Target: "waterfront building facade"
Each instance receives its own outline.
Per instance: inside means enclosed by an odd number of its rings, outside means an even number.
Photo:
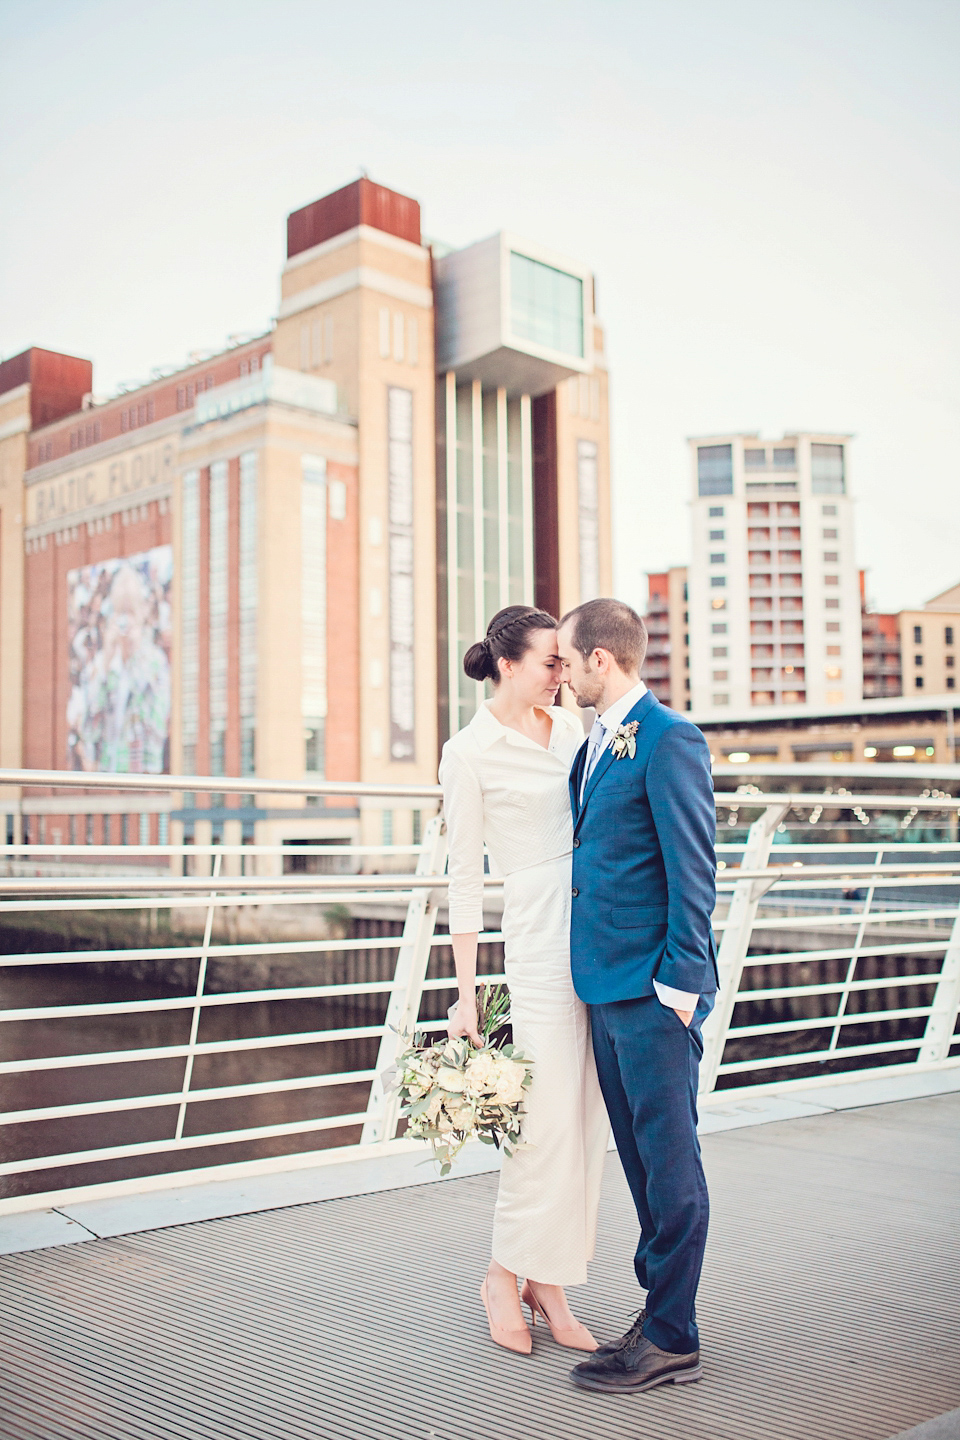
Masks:
[[[692,710],[702,714],[773,705],[831,706],[861,699],[862,678],[859,578],[855,560],[852,504],[849,487],[849,436],[799,432],[774,443],[746,434],[703,437],[690,441],[693,477],[691,557],[688,590]]]
[[[689,710],[691,706],[689,639],[688,568],[677,566],[663,572],[648,574],[648,598],[645,619],[648,635],[648,645],[641,677],[661,702],[676,710]]]
[[[461,656],[499,606],[519,599],[563,610],[611,587],[607,380],[591,275],[583,266],[509,235],[443,253],[422,242],[418,202],[363,179],[290,215],[277,319],[270,330],[101,403],[94,400],[91,362],[34,349],[0,365],[0,758],[12,766],[431,783],[443,739],[471,717],[483,691],[461,676]],[[329,806],[295,817],[271,811],[284,834],[357,835],[361,812]],[[199,818],[203,824],[238,823],[246,835],[267,816],[252,805]]]

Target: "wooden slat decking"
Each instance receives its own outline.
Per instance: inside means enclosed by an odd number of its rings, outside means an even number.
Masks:
[[[700,1303],[705,1379],[698,1385],[615,1399],[576,1391],[566,1378],[573,1359],[538,1328],[532,1357],[513,1357],[488,1342],[478,1298],[496,1180],[494,1175],[242,1216],[0,1258],[0,1435],[6,1440],[504,1440],[883,1440],[960,1404],[960,1094],[889,1104],[709,1135],[703,1142],[713,1199],[713,1222]],[[577,1313],[603,1338],[621,1329],[638,1299],[630,1263],[636,1220],[614,1155],[610,1157],[602,1216],[602,1237],[590,1284],[574,1296]]]

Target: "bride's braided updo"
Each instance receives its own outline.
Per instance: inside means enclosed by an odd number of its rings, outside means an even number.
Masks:
[[[511,605],[497,612],[490,621],[484,639],[473,644],[464,654],[463,667],[468,678],[479,681],[490,679],[496,686],[500,681],[499,659],[519,661],[530,646],[532,634],[538,630],[557,628],[557,620],[545,611],[523,605]]]

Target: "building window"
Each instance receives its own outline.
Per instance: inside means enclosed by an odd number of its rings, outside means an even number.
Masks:
[[[712,646],[712,658],[717,659],[728,658],[728,647],[724,645],[725,646]]]
[[[697,452],[698,478],[698,492],[701,497],[713,495],[733,495],[733,472],[732,445],[726,445],[700,446]]]
[[[725,530],[721,529],[714,529],[709,532],[709,540],[712,542],[725,542]]]
[[[710,577],[710,584],[712,588],[721,588],[726,586],[726,577],[722,575],[715,575]]]
[[[913,628],[913,639],[915,644],[922,644],[922,627],[916,624]]]
[[[330,520],[342,521],[346,519],[347,507],[347,488],[345,482],[338,480],[329,480],[328,484],[329,502],[329,516]]]
[[[325,725],[327,709],[327,607],[326,462],[324,458],[305,454],[301,460],[301,708],[305,745],[305,771],[322,776],[325,772]]]
[[[811,489],[814,494],[845,494],[844,455],[843,445],[831,444],[813,442],[811,446]]]
[[[727,634],[727,622],[720,622],[718,623],[713,623],[711,627],[711,633],[715,635]]]
[[[720,669],[712,671],[712,678],[714,682],[726,682],[729,678],[729,672],[726,670],[721,670]]]
[[[837,680],[842,678],[842,668],[834,666],[826,668],[826,677],[830,680]]]
[[[248,452],[240,456],[239,539],[239,697],[241,740],[241,775],[255,774],[255,754],[258,654],[257,610],[258,606],[258,509],[257,482],[258,458],[256,452]]]
[[[379,354],[381,359],[389,359],[390,353],[390,310],[386,307],[381,307],[379,311]]]
[[[824,504],[822,507],[822,514],[825,516],[836,516],[838,512],[838,507],[833,504]]]
[[[744,453],[744,464],[746,469],[754,470],[764,469],[766,465],[766,450],[763,448],[745,448]]]
[[[956,684],[955,677],[949,675],[946,679],[946,687],[948,690],[952,690],[956,688]]]
[[[197,756],[199,669],[199,532],[199,475],[195,469],[184,473],[182,484],[181,549],[180,559],[181,573],[181,773],[197,774]]]
[[[729,704],[729,693],[714,693],[712,696],[712,704],[715,706],[725,706]]]
[[[839,633],[841,628],[839,621],[829,621],[825,623],[825,628],[828,633]]]
[[[792,470],[796,468],[796,451],[794,447],[775,447],[773,453],[773,464],[775,469],[785,469]]]
[[[951,668],[951,669],[955,667],[955,656],[952,654],[945,656],[945,664],[946,668]]]
[[[404,317],[402,313],[395,313],[393,319],[393,361],[400,363],[404,358]]]
[[[917,690],[924,688],[924,677],[919,675],[915,677],[914,685]]]
[[[923,667],[923,655],[918,653],[914,657],[914,663],[916,667]]]
[[[722,610],[726,608],[726,597],[714,597],[711,602],[711,608],[714,610]]]
[[[828,574],[824,576],[824,585],[835,586],[839,585],[840,576],[836,574]]]
[[[410,366],[417,366],[419,362],[418,337],[418,319],[414,317],[407,320],[407,358]],[[415,811],[415,815],[420,813]]]
[[[725,508],[722,506],[710,506],[708,512],[709,518],[713,519],[718,518],[723,518],[725,514]]]
[[[222,460],[211,463],[209,494],[209,708],[210,730],[210,775],[225,775],[225,746],[228,703],[227,686],[228,646],[228,551],[229,517],[228,462]]]
[[[839,556],[838,552],[832,551],[825,551],[823,555],[823,560],[825,564],[834,564],[839,563]]]
[[[710,554],[710,564],[725,564],[725,552],[714,552]]]
[[[593,441],[581,440],[577,442],[577,463],[579,518],[580,592],[580,603],[596,598],[600,593],[599,570],[599,521],[597,444]]]
[[[415,752],[414,626],[415,620],[414,591],[413,394],[409,389],[390,386],[387,393],[389,554],[389,633],[390,759],[396,761],[414,761]]]
[[[580,357],[584,355],[583,314],[583,283],[580,278],[512,251],[510,257],[511,307],[511,327],[513,335],[548,349]]]
[[[840,602],[838,598],[834,597],[829,597],[825,599],[825,609],[840,609]]]
[[[825,540],[837,540],[839,531],[835,528],[824,528],[822,532],[823,538]]]

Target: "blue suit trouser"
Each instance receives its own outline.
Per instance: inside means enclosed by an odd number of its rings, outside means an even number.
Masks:
[[[701,1027],[714,1002],[714,996],[701,997],[689,1028],[654,996],[590,1005],[593,1042],[599,1080],[620,1158],[638,1214],[641,1233],[634,1264],[639,1283],[647,1292],[644,1334],[657,1346],[672,1353],[689,1353],[699,1348],[695,1303],[708,1229],[709,1203],[698,1140],[696,1098],[702,1046]]]

